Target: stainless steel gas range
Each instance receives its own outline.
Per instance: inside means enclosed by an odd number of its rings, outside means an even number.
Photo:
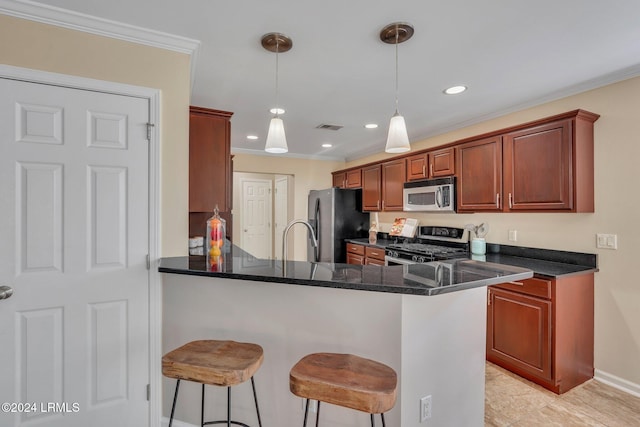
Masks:
[[[397,265],[418,264],[457,258],[466,258],[469,253],[468,231],[462,228],[447,227],[441,226],[420,226],[416,238],[411,241],[405,240],[387,246],[385,252],[385,265],[390,266]]]

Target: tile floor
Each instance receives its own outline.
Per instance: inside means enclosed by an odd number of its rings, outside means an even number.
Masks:
[[[640,426],[640,398],[626,393],[594,380],[589,381],[559,396],[508,371],[487,362],[486,375],[485,408],[485,427],[532,427],[541,426],[575,427],[587,426],[604,427],[627,427]]]

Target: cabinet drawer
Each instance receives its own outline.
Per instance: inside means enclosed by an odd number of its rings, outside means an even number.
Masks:
[[[551,281],[534,277],[523,280],[504,283],[495,285],[495,287],[542,298],[551,299]]]
[[[375,247],[371,247],[367,246],[365,249],[365,253],[367,258],[373,258],[382,261],[386,260],[385,259],[385,253],[384,249],[379,248]]]
[[[350,243],[347,243],[347,252],[361,255],[365,255],[365,247],[362,245],[358,245]]]
[[[358,265],[363,265],[365,264],[365,260],[364,256],[353,253],[347,253],[347,264]]]
[[[369,258],[365,258],[365,265],[372,265],[381,266],[385,266],[385,262],[381,260],[375,258],[367,257]]]

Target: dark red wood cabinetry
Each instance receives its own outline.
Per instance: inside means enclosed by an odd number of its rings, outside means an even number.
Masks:
[[[363,211],[379,211],[381,208],[382,192],[381,171],[381,167],[380,163],[375,165],[369,166],[362,168],[362,197]]]
[[[502,207],[502,138],[497,136],[464,143],[457,147],[457,158],[458,182],[457,205],[458,211],[500,211]]]
[[[213,215],[214,210],[217,205],[221,215],[227,222],[227,237],[231,237],[232,224],[231,219],[232,199],[232,165],[230,151],[230,117],[234,113],[191,106],[190,111],[189,152],[189,236],[203,236],[206,231],[206,220]]]
[[[334,187],[345,188],[357,189],[362,187],[362,171],[360,168],[344,171],[334,172],[332,173],[333,177],[332,181]]]
[[[540,277],[492,286],[488,290],[487,331],[487,360],[514,372],[556,393],[563,393],[593,377],[594,349],[593,345],[594,323],[594,302],[593,273],[549,279]]]
[[[420,180],[454,175],[455,171],[455,151],[454,146],[442,149],[410,156],[406,158],[406,181]]]
[[[399,159],[382,163],[382,211],[402,211],[403,207],[403,186],[406,178],[405,159]]]

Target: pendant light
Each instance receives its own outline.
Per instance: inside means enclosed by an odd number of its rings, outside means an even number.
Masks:
[[[292,40],[284,34],[274,32],[266,34],[262,37],[261,41],[262,47],[269,51],[276,53],[276,66],[275,81],[276,103],[274,117],[271,119],[267,136],[265,147],[266,152],[277,154],[287,153],[288,149],[283,121],[279,116],[278,99],[278,54],[281,52],[288,52],[292,47]]]
[[[396,107],[395,112],[390,121],[388,136],[385,148],[385,152],[390,153],[401,153],[410,151],[410,145],[406,128],[404,117],[399,114],[398,107],[398,44],[403,42],[411,38],[414,32],[413,27],[407,23],[398,22],[387,25],[380,31],[380,38],[384,43],[391,44],[395,44],[395,62],[396,66],[395,73],[395,97]]]

